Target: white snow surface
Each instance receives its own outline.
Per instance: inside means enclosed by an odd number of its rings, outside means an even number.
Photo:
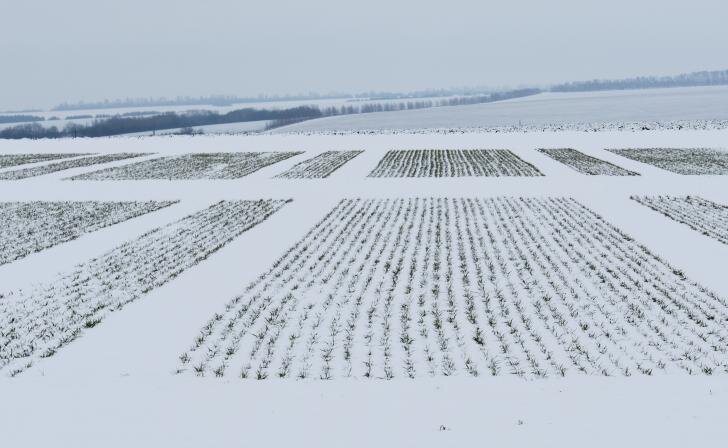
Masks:
[[[294,199],[267,220],[239,236],[208,259],[107,318],[50,358],[44,359],[14,379],[0,374],[0,446],[16,447],[55,446],[429,446],[483,445],[504,446],[687,446],[714,445],[727,437],[728,389],[724,373],[692,376],[680,373],[605,377],[579,374],[530,380],[510,376],[470,378],[466,376],[384,380],[253,380],[175,375],[179,359],[204,324],[312,228],[342,198],[542,196],[566,196],[575,198],[685,273],[688,278],[728,298],[725,270],[728,247],[629,199],[633,195],[694,195],[728,205],[728,176],[682,176],[610,153],[603,148],[668,147],[708,147],[726,149],[728,130],[701,131],[492,133],[367,135],[279,135],[117,138],[40,141],[0,141],[0,154],[45,152],[96,153],[137,152],[167,154],[233,151],[306,151],[236,180],[136,181],[64,181],[60,179],[131,161],[68,170],[18,181],[0,181],[0,197],[4,201],[51,200],[181,200],[178,204],[99,230],[0,267],[1,291],[16,290],[45,282],[148,231],[205,208],[222,199]],[[388,149],[507,148],[542,171],[543,177],[401,178],[367,178]],[[273,178],[279,173],[316,154],[333,150],[365,150],[326,178],[301,181]],[[570,147],[642,175],[638,176],[586,176],[538,152],[536,148]]]
[[[531,96],[496,102],[473,105],[441,107],[428,109],[336,116],[306,121],[279,128],[274,132],[317,132],[381,130],[407,130],[437,128],[455,129],[466,128],[491,128],[517,126],[553,126],[562,124],[585,123],[668,122],[687,120],[728,120],[728,86],[714,86],[594,92],[547,92]]]

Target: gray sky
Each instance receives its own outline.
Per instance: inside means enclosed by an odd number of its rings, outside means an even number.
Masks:
[[[92,0],[38,1],[0,0],[0,109],[46,107],[65,101],[112,99],[120,97],[276,93],[383,90],[401,91],[452,86],[513,86],[595,78],[613,78],[647,74],[673,74],[686,71],[728,68],[728,26],[728,3],[724,0],[627,0],[593,1],[585,0],[419,1],[373,0],[352,2],[324,0],[292,1],[172,0]]]

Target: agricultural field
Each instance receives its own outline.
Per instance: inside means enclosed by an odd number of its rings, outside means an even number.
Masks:
[[[364,151],[326,151],[310,159],[305,160],[295,165],[288,170],[275,176],[278,178],[294,179],[309,178],[326,178],[339,168],[352,159]]]
[[[100,323],[107,314],[117,311],[152,290],[170,281],[191,267],[199,263],[242,233],[263,221],[285,204],[286,200],[261,200],[257,201],[223,201],[176,222],[149,232],[77,267],[72,271],[47,284],[40,284],[34,290],[0,292],[0,369],[13,376],[32,366],[35,360],[49,357]]]
[[[728,152],[721,150],[706,148],[632,148],[630,149],[609,149],[612,153],[637,161],[658,167],[677,174],[688,175],[728,175]]]
[[[728,284],[726,280],[728,176],[679,176],[612,153],[603,148],[723,148],[728,129],[696,131],[544,132],[463,132],[166,136],[0,141],[0,154],[151,155],[103,166],[89,165],[23,182],[0,182],[0,398],[0,446],[230,446],[231,439],[262,446],[290,446],[292,433],[323,446],[464,446],[479,441],[499,446],[568,446],[568,435],[604,446],[710,446],[728,436],[723,424],[728,403]],[[576,148],[548,155],[537,148]],[[50,158],[25,168],[66,162]],[[114,438],[122,420],[126,437]]]
[[[593,157],[571,148],[543,148],[537,150],[556,160],[583,174],[592,175],[623,176],[634,176],[640,174],[625,169],[606,161]]]
[[[117,153],[119,154],[98,155],[73,159],[49,164],[45,165],[0,172],[0,180],[17,180],[44,175],[68,169],[84,167],[123,160],[138,157],[149,155],[141,153]]]
[[[191,179],[234,179],[246,176],[262,168],[300,154],[302,152],[238,152],[236,153],[195,153],[163,157],[79,175],[69,178],[75,180],[137,180],[160,179],[172,180]]]
[[[33,201],[31,202],[0,202],[0,265],[7,263],[34,253],[77,238],[84,234],[172,205],[177,201],[151,202],[101,202],[97,201],[77,202],[59,202]]]
[[[486,176],[491,177],[514,176],[542,176],[541,172],[534,166],[526,162],[510,151],[501,149],[481,150],[398,150],[388,151],[384,157],[373,171],[368,176],[373,177],[455,177]]]
[[[685,275],[578,202],[568,198],[495,198],[485,199],[425,198],[365,200],[344,200],[257,280],[210,320],[181,358],[183,369],[201,375],[247,378],[408,378],[460,375],[480,376],[511,375],[533,378],[581,373],[604,376],[667,373],[709,374],[728,369],[728,304],[725,299],[689,280]]]
[[[34,154],[0,154],[0,169],[26,164],[43,162],[60,159],[91,155],[89,154],[74,153],[58,154],[47,154],[38,153]]]
[[[724,244],[728,244],[728,206],[720,204],[695,196],[676,197],[668,196],[632,196],[632,199],[658,212],[671,219],[686,225],[704,235],[715,239]]]

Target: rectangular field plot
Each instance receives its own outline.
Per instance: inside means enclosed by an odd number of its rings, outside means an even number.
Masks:
[[[677,197],[667,196],[633,196],[632,199],[658,212],[671,219],[686,225],[692,229],[728,245],[728,206],[718,204],[696,196]]]
[[[370,173],[368,177],[454,177],[487,176],[499,177],[504,176],[542,176],[541,172],[532,165],[524,161],[509,150],[494,149],[492,150],[400,150],[388,151],[375,169]]]
[[[0,294],[0,369],[14,375],[30,367],[36,359],[51,356],[59,349],[82,335],[84,331],[97,325],[108,313],[116,311],[150,291],[170,281],[187,269],[201,262],[239,235],[267,218],[287,202],[282,200],[262,200],[258,201],[223,201],[171,224],[151,231],[77,267],[54,281],[39,285],[33,289]]]
[[[188,351],[182,354],[180,371],[199,375],[247,378],[378,378],[513,374],[524,377],[560,376],[569,374],[624,375],[666,372],[708,373],[725,370],[728,359],[728,306],[725,300],[699,286],[577,201],[566,198],[500,198],[484,199],[412,199],[343,200],[297,244],[203,327]]]
[[[606,161],[593,157],[571,148],[550,148],[546,149],[538,149],[538,151],[543,153],[557,161],[583,174],[592,175],[625,176],[635,176],[640,174],[625,169]]]
[[[0,265],[7,263],[34,253],[77,238],[84,234],[166,207],[176,202],[55,202],[34,201],[32,202],[14,202],[0,203]]]
[[[684,149],[672,148],[638,148],[634,149],[607,149],[612,152],[630,159],[655,166],[674,173],[686,175],[723,175],[728,174],[728,152],[705,148],[688,148]]]
[[[195,153],[163,157],[97,171],[72,177],[75,180],[147,180],[210,179],[234,179],[248,175],[262,168],[302,153],[300,152],[239,152],[237,153]]]
[[[310,159],[301,162],[295,165],[290,169],[274,177],[281,178],[293,179],[304,178],[325,178],[349,161],[364,151],[326,151]]]
[[[149,155],[141,153],[116,153],[118,154],[99,155],[58,162],[36,167],[32,167],[4,172],[0,172],[0,180],[16,180],[43,175],[68,169],[84,167],[138,157]]]
[[[0,154],[0,169],[26,164],[43,162],[60,159],[77,157],[81,156],[90,155],[83,153],[67,153],[63,154],[59,153],[52,153],[44,154],[40,153],[38,154]]]

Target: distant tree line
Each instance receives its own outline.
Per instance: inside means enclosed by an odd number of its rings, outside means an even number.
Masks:
[[[394,102],[395,101],[365,103],[360,105],[354,104],[342,106],[331,106],[322,108],[323,116],[379,112],[395,111],[430,108],[435,107],[468,105],[485,103],[532,95],[542,92],[538,89],[519,89],[508,91],[472,96],[460,96],[448,98],[436,99],[428,99]]]
[[[321,116],[347,115],[352,114],[409,110],[448,106],[470,105],[486,103],[522,97],[538,94],[542,90],[533,88],[531,89],[522,89],[493,93],[485,95],[456,97],[439,99],[427,99],[423,100],[394,102],[394,101],[359,104],[353,104],[341,106],[329,106],[321,109]],[[265,128],[268,130],[306,120],[311,118],[301,117],[294,118],[277,119],[268,124]]]
[[[120,114],[121,116],[126,117],[136,117],[143,116],[156,115],[161,113],[157,111],[131,111],[133,112],[128,112]],[[103,117],[109,117],[113,115],[98,115],[97,113],[96,117],[98,118]]]
[[[14,123],[27,122],[44,121],[44,117],[39,116],[27,115],[0,115],[0,123]]]
[[[437,107],[486,103],[531,95],[541,92],[537,89],[520,89],[511,91],[475,96],[393,102],[383,102],[324,107],[312,106],[301,106],[283,109],[266,109],[244,108],[222,114],[210,111],[195,111],[182,113],[168,112],[149,116],[143,115],[126,116],[118,115],[102,119],[97,119],[87,125],[70,123],[61,129],[54,126],[44,127],[37,123],[32,123],[15,126],[0,130],[0,139],[80,137],[97,137],[183,128],[190,129],[201,126],[257,121],[269,121],[267,128],[272,128],[301,121],[328,116],[390,111],[397,111]]]
[[[323,116],[320,108],[309,106],[300,106],[292,108],[274,110],[246,108],[233,111],[224,114],[208,111],[199,111],[184,113],[167,112],[151,116],[138,116],[126,117],[119,115],[108,118],[95,120],[91,123],[86,125],[71,123],[60,129],[55,126],[44,127],[36,123],[25,124],[0,130],[0,138],[9,139],[31,138],[90,137],[97,137],[172,129],[242,122],[284,119],[317,118]]]
[[[64,118],[68,120],[81,119],[93,119],[94,117],[93,115],[87,114],[81,114],[77,115],[69,115]]]
[[[656,76],[638,77],[615,80],[596,80],[564,83],[552,86],[550,90],[557,92],[570,92],[593,91],[638,89],[655,88],[680,87],[705,86],[728,85],[728,70],[723,70],[719,71],[702,71],[683,74],[672,76]]]
[[[335,92],[323,94],[311,92],[305,94],[285,95],[260,95],[252,97],[242,97],[231,95],[216,95],[196,97],[186,96],[178,96],[174,98],[159,97],[155,98],[130,98],[89,102],[82,101],[73,103],[65,102],[50,109],[57,111],[149,107],[176,106],[193,106],[197,105],[226,106],[257,102],[298,101],[329,99],[350,99],[354,101],[370,101],[400,99],[434,98],[441,97],[485,95],[493,90],[482,87],[463,87],[461,88],[439,89],[430,89],[407,92],[388,92],[372,91],[353,94],[349,93]]]
[[[124,108],[176,106],[194,106],[198,105],[217,106],[221,107],[254,102],[293,101],[304,100],[342,98],[347,96],[345,94],[335,93],[324,95],[311,93],[304,95],[261,95],[254,97],[242,97],[227,95],[216,95],[196,97],[186,96],[178,96],[174,98],[159,97],[155,98],[130,98],[111,100],[106,99],[98,102],[86,102],[82,101],[74,103],[65,102],[50,109],[57,111]]]
[[[10,127],[0,130],[0,138],[5,139],[20,139],[27,138],[31,139],[48,138],[59,138],[63,136],[56,126],[45,127],[36,122]]]
[[[216,96],[198,97],[180,96],[175,98],[167,98],[163,97],[155,98],[131,98],[112,100],[104,99],[106,100],[95,102],[86,102],[82,101],[75,103],[64,102],[52,108],[55,111],[84,110],[93,109],[110,109],[119,108],[142,107],[176,106],[181,105],[199,105],[228,106],[235,103],[238,99],[233,96]]]
[[[90,102],[81,101],[74,103],[65,102],[51,109],[59,111],[99,109],[130,108],[164,106],[190,106],[201,105],[224,106],[256,102],[297,101],[324,99],[349,99],[353,101],[366,101],[454,97],[470,98],[489,95],[493,90],[483,87],[463,87],[446,89],[430,89],[407,92],[391,92],[373,91],[354,94],[337,92],[322,94],[314,92],[290,95],[259,95],[252,97],[242,97],[231,95],[215,95],[196,97],[187,96],[147,98],[131,98]],[[571,82],[554,85],[549,90],[559,92],[636,89],[660,87],[676,87],[722,85],[728,84],[728,69],[719,71],[702,71],[671,76],[651,76],[612,80],[595,79],[595,80]],[[17,112],[30,112],[25,110]],[[25,122],[32,120],[21,120]]]
[[[373,91],[359,93],[351,96],[353,100],[368,101],[402,99],[433,98],[443,97],[464,96],[470,96],[485,95],[493,92],[493,88],[481,87],[458,87],[460,88],[434,89],[428,89],[405,92],[395,92]]]

